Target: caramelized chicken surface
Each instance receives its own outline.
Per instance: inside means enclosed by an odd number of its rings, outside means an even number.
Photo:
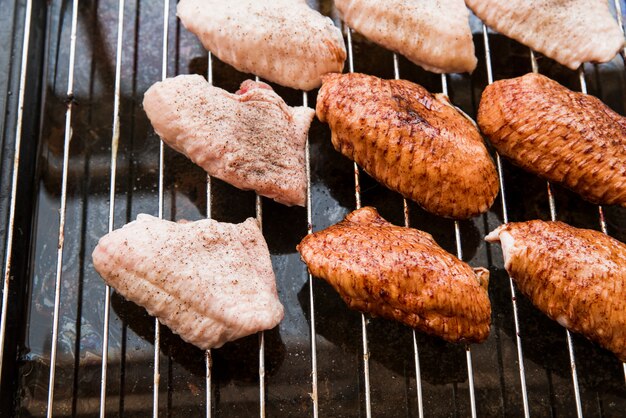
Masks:
[[[405,56],[411,61],[429,71],[440,73],[451,73],[470,72],[475,69],[477,62],[474,52],[474,46],[469,25],[469,14],[467,8],[462,0],[335,0],[335,4],[345,22],[370,40]]]
[[[306,186],[305,147],[309,128],[315,112],[307,107],[289,107],[267,84],[246,80],[236,94],[231,94],[222,89],[212,86],[200,75],[181,75],[155,84],[145,93],[143,106],[157,134],[172,148],[184,154],[210,174],[244,190],[254,190],[259,194],[287,205],[305,205]]]
[[[553,182],[559,183],[576,192],[592,203],[626,205],[626,119],[614,112],[595,97],[571,91],[546,77],[538,74],[528,74],[522,77],[498,81],[487,87],[483,93],[478,112],[478,125],[501,155],[505,156],[524,169]]]
[[[474,269],[440,247],[429,234],[415,229],[394,226],[381,217],[374,208],[366,207],[353,212],[343,221],[322,231],[306,236],[297,248],[312,274],[325,280],[338,292],[350,308],[399,321],[409,326],[451,342],[481,342],[488,337],[490,329],[491,307],[487,291],[489,273],[485,268]]]
[[[438,215],[458,219],[469,218],[487,211],[492,204],[498,192],[498,180],[496,170],[478,130],[471,120],[457,110],[444,95],[433,95],[419,85],[403,80],[384,80],[373,76],[356,74],[330,74],[324,77],[323,85],[318,94],[316,110],[319,119],[329,124],[332,131],[332,143],[336,149],[359,165],[369,174],[387,187],[415,201],[428,211]]]
[[[346,56],[344,41],[340,31],[333,23],[331,19],[322,15],[308,6],[305,0],[181,0],[177,7],[177,14],[186,28],[198,37],[206,49],[212,52],[222,61],[243,72],[255,74],[264,79],[295,89],[309,90],[318,87],[321,83],[321,75],[331,72],[341,72]]]
[[[177,223],[142,214],[133,222],[102,237],[92,254],[95,268],[107,284],[112,287],[125,298],[141,306],[186,341],[202,349],[219,347],[228,342],[257,332],[275,327],[283,318],[283,307],[279,301],[268,248],[256,221],[251,218],[240,224],[221,223],[213,220]]]
[[[622,361],[626,361],[626,245],[598,231],[575,228],[561,222],[547,222],[535,220],[530,222],[512,223],[501,226],[486,237],[487,242],[501,242],[506,269],[521,290],[537,308],[569,330],[580,333],[614,353]]]
[[[466,3],[483,22],[503,34],[547,56],[572,69],[577,69],[583,62],[606,62],[611,60],[624,45],[624,37],[618,23],[609,11],[607,0],[465,0]]]

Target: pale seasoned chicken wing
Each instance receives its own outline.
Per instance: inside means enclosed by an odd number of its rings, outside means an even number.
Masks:
[[[440,73],[472,72],[476,68],[477,60],[474,54],[474,46],[469,25],[469,14],[467,8],[462,0],[335,0],[335,5],[346,23],[369,39],[393,51],[400,53],[416,64],[429,71]]]
[[[614,204],[626,206],[626,118],[615,113],[595,97],[571,91],[545,76],[534,74],[528,74],[522,77],[498,81],[487,87],[483,93],[478,112],[478,124],[499,153],[530,172],[569,188],[591,202],[601,204]]]
[[[177,223],[160,219],[147,215],[139,215],[137,220],[102,237],[92,255],[95,268],[107,284],[112,287],[125,298],[141,306],[186,341],[202,349],[219,347],[228,342],[257,332],[275,327],[283,318],[283,307],[279,301],[268,248],[256,221],[251,218],[240,224],[221,223],[213,220]]]
[[[451,342],[480,342],[486,339],[490,333],[491,307],[487,290],[489,273],[485,268],[474,269],[440,247],[429,234],[415,229],[394,226],[379,216],[374,208],[366,207],[350,213],[345,220],[322,231],[306,236],[297,248],[312,274],[325,280],[336,290],[351,308],[401,322],[409,326]]]
[[[535,220],[530,222],[511,223],[501,226],[486,237],[487,242],[501,242],[506,269],[521,290],[537,308],[569,330],[580,333],[614,353],[622,361],[626,361],[626,245],[598,231],[575,228],[561,222],[547,222]]]
[[[236,95],[211,85],[199,75],[181,75],[155,84],[145,93],[143,106],[157,134],[171,147],[184,154],[210,174],[244,190],[254,190],[259,194],[284,204],[304,206],[306,197],[305,146],[314,111],[307,107],[289,107],[268,85],[249,80],[244,82]]]
[[[466,3],[484,23],[501,33],[547,56],[572,69],[577,69],[583,62],[606,62],[611,60],[624,45],[624,37],[618,24],[609,11],[607,0],[465,0]]]
[[[305,0],[181,0],[177,7],[177,14],[186,28],[198,37],[206,49],[215,54],[219,59],[240,71],[254,74],[266,80],[297,89],[308,90],[318,87],[321,83],[321,76],[330,72],[341,72],[346,58],[345,45],[340,31],[329,18],[308,7]]]
[[[441,216],[460,219],[474,216],[487,211],[492,204],[498,192],[498,179],[496,170],[478,130],[471,120],[457,110],[444,95],[433,95],[419,85],[403,80],[384,80],[373,76],[356,74],[330,74],[324,77],[323,85],[318,94],[316,110],[319,119],[329,124],[332,131],[332,143],[337,150],[358,164],[368,173],[387,187],[415,201],[428,211]]]

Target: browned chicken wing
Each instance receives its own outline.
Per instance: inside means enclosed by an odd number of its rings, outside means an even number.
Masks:
[[[504,256],[505,267],[520,289],[542,312],[572,331],[583,334],[589,339],[614,352],[621,361],[626,361],[626,245],[598,231],[575,228],[561,222],[547,222],[535,220],[530,222],[512,223],[501,226],[486,237],[489,242],[500,242]]]
[[[345,220],[324,230],[305,237],[298,246],[298,250],[313,275],[322,278],[332,285],[351,308],[398,321],[431,335],[435,335],[452,342],[481,342],[487,338],[490,330],[491,308],[487,290],[489,273],[485,268],[474,269],[439,247],[430,234],[414,229],[395,226],[383,219],[374,208],[367,207],[355,211],[348,215]]]
[[[498,81],[487,87],[483,93],[478,111],[478,124],[499,152],[523,168],[550,181],[562,184],[593,203],[626,205],[626,119],[614,112],[595,97],[571,91],[545,76],[534,74],[528,74],[522,77]]]
[[[441,216],[459,219],[468,218],[487,211],[492,204],[498,192],[498,180],[495,167],[485,147],[482,137],[472,121],[452,106],[444,95],[433,95],[419,85],[403,80],[385,80],[362,74],[331,74],[323,77],[323,85],[318,94],[316,111],[320,120],[329,124],[332,131],[332,143],[337,150],[360,165],[365,171],[387,187],[418,203],[428,211]]]

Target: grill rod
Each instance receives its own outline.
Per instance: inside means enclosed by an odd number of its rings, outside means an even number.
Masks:
[[[419,418],[424,418],[423,401],[423,394],[421,378],[421,372],[419,356],[419,351],[417,343],[416,330],[412,329],[413,344],[416,381],[416,386],[418,405],[418,414]],[[409,209],[407,199],[403,197],[404,227],[410,228]],[[399,61],[397,53],[393,53],[394,79],[399,80],[400,78]]]
[[[11,272],[11,268],[14,228],[16,205],[17,185],[20,159],[20,154],[26,82],[26,74],[28,66],[28,54],[30,38],[30,31],[32,11],[32,0],[27,0],[24,21],[24,34],[23,39],[19,86],[16,128],[15,133],[15,143],[12,174],[9,214],[9,222],[7,230],[6,247],[6,251],[4,263],[4,278],[2,296],[2,303],[0,323],[0,377],[2,372],[5,338],[6,332],[6,320]]]
[[[69,148],[73,132],[71,124],[72,120],[74,75],[74,69],[76,46],[77,20],[78,8],[79,0],[73,0],[72,5],[72,16],[70,42],[69,67],[68,72],[67,105],[65,123],[61,194],[56,268],[52,339],[50,359],[48,395],[47,404],[47,417],[52,418],[54,395],[54,388],[58,339],[58,330],[63,257],[65,224],[66,218],[67,189],[69,162]]]
[[[314,302],[313,287],[313,278],[311,273],[307,270],[309,285],[310,322],[311,342],[311,376],[312,384],[311,389],[312,391],[310,395],[313,403],[313,417],[318,418],[319,412],[318,389],[317,354]],[[311,191],[311,175],[310,152],[310,145],[309,136],[307,135],[305,154],[305,165],[307,181],[307,195],[306,200],[307,222],[307,235],[312,234],[313,227],[312,222]],[[303,91],[303,106],[308,108],[308,95],[306,91]]]
[[[207,349],[205,353],[205,381],[206,391],[205,395],[206,411],[205,417],[210,418],[212,415],[212,356],[211,349]],[[211,220],[212,214],[212,189],[211,176],[207,174],[206,179],[206,217]],[[207,80],[210,85],[213,85],[213,75],[212,56],[211,52],[208,52],[207,57]]]
[[[265,383],[265,344],[264,331],[258,331],[259,351],[259,387],[260,417],[264,418],[266,414]],[[255,202],[255,209],[257,222],[262,233],[263,229],[263,220],[262,197],[256,193]],[[255,75],[255,81],[259,83],[260,78]]]
[[[159,395],[160,373],[160,323],[156,317],[154,321],[155,330],[154,335],[154,359],[153,382],[153,417],[157,418],[159,414]],[[168,50],[169,8],[170,0],[164,0],[163,7],[163,27],[162,50],[162,80],[167,79]],[[158,187],[158,218],[163,220],[164,206],[164,142],[160,138],[159,145],[159,164]]]
[[[118,25],[116,53],[113,121],[111,143],[110,176],[109,214],[108,227],[108,233],[112,232],[114,227],[114,219],[116,184],[116,176],[117,160],[120,132],[120,119],[119,115],[120,99],[121,69],[124,12],[125,0],[119,0],[118,5]],[[104,320],[103,329],[100,400],[100,418],[104,418],[106,413],[106,391],[108,359],[108,346],[111,290],[109,286],[105,284]]]
[[[371,418],[371,397],[370,384],[369,361],[369,353],[367,333],[367,322],[365,314],[361,313],[362,345],[362,350],[364,374],[365,394],[366,402],[365,406],[366,418]],[[352,29],[345,25],[347,39],[349,72],[354,73],[354,66],[352,40]],[[355,161],[354,166],[354,171],[355,193],[356,209],[361,209],[360,183],[359,168]]]
[[[530,414],[526,381],[524,360],[517,303],[516,291],[514,283],[510,275],[508,275],[511,294],[516,340],[518,363],[524,413],[524,418],[529,418]],[[504,179],[501,156],[496,152],[496,162],[499,181],[502,210],[503,222],[505,224],[509,223]],[[488,33],[486,25],[482,25],[488,85],[494,82]]]
[[[566,329],[566,334],[567,346],[570,359],[570,365],[572,376],[577,414],[579,418],[583,417],[582,406],[580,395],[580,390],[578,380],[578,376],[575,358],[575,354],[572,337],[570,331]],[[548,181],[546,183],[550,212],[551,221],[556,221],[557,215],[556,206],[551,183]],[[537,74],[539,73],[537,60],[533,50],[531,48],[530,53],[532,72]]]

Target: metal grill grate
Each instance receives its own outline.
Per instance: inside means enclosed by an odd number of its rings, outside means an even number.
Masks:
[[[505,189],[519,188],[521,174],[495,155],[501,189],[500,208],[468,223],[437,220],[412,204],[373,183],[356,165],[349,167],[330,150],[327,130],[315,122],[306,149],[308,190],[306,210],[288,209],[235,190],[179,160],[160,141],[157,152],[148,142],[155,140],[138,105],[146,86],[136,86],[141,71],[153,82],[180,72],[180,63],[202,50],[196,40],[182,33],[169,0],[157,5],[135,0],[60,0],[44,5],[23,2],[23,30],[15,129],[4,136],[14,141],[10,197],[8,203],[3,295],[0,328],[0,370],[4,393],[14,381],[15,405],[0,410],[4,413],[56,416],[165,415],[202,412],[207,416],[293,415],[378,416],[481,416],[506,415],[523,410],[525,416],[546,414],[615,416],[626,408],[626,366],[566,331],[565,349],[558,337],[547,345],[568,356],[568,378],[558,366],[545,365],[533,355],[533,344],[546,345],[544,338],[526,328],[541,316],[519,301],[511,278],[505,287],[495,281],[506,278],[500,260],[475,238],[509,219],[509,207],[519,216],[519,194],[505,195]],[[159,217],[205,216],[233,222],[254,214],[263,225],[278,272],[280,296],[289,300],[284,328],[286,366],[274,367],[279,346],[270,332],[260,332],[257,338],[203,353],[185,346],[155,321],[134,311],[115,297],[108,287],[98,290],[95,319],[87,316],[85,289],[98,281],[73,275],[90,267],[75,267],[90,257],[90,245],[100,235],[129,220],[139,211],[150,211],[157,195]],[[314,226],[332,224],[361,204],[375,204],[389,220],[429,231],[461,259],[488,266],[498,275],[492,281],[495,321],[491,339],[483,345],[458,349],[381,320],[349,312],[300,265],[295,251],[274,248],[289,235],[311,233]],[[51,90],[43,95],[38,171],[24,174],[40,184],[32,220],[31,269],[12,270],[14,232],[24,225],[15,223],[20,196],[19,182],[25,101],[28,97],[31,27],[38,13],[48,13],[47,28],[34,27],[37,36],[46,38],[44,89]],[[484,46],[484,69],[471,76],[427,74],[396,55],[366,43],[345,27],[349,72],[355,72],[355,62],[376,75],[399,79],[401,75],[448,95],[449,84],[461,105],[475,104],[484,83],[494,81],[490,35],[485,26],[479,26],[477,46]],[[584,212],[586,226],[590,206],[547,184],[547,212],[522,209],[520,220],[541,215],[556,220],[559,198],[559,216],[576,219]],[[93,62],[113,62],[111,109],[100,110],[93,94],[98,76],[106,78],[107,70],[87,70],[77,52],[91,48]],[[229,89],[245,78],[207,54],[205,67],[190,65],[191,71],[205,73],[209,82],[223,81]],[[594,207],[594,216],[600,229],[624,239],[623,222],[623,209]],[[24,298],[29,314],[23,318],[12,316],[12,286],[26,286],[30,293]],[[78,331],[93,322],[102,330],[95,354],[88,351]],[[602,72],[617,73],[623,88],[624,65],[615,62],[593,68],[600,87]],[[6,371],[5,344],[16,344],[20,352],[17,370]],[[275,87],[292,104],[309,105],[310,94]],[[92,114],[108,120],[110,132],[88,135]],[[547,74],[572,80],[570,72],[547,62]],[[64,303],[79,305],[72,325],[64,316]],[[302,224],[283,233],[279,229],[283,215]],[[514,58],[521,47],[506,40],[505,55]],[[300,281],[299,301],[289,297],[296,275]],[[125,74],[133,77],[132,98],[125,97]],[[43,330],[51,337],[39,349],[35,333]],[[7,324],[22,323],[24,336],[13,330],[7,339]],[[588,91],[583,67],[576,76],[582,92]],[[529,69],[539,72],[536,56],[530,51]],[[88,23],[101,20],[115,25],[90,28]],[[55,222],[44,213],[59,204]],[[190,187],[181,173],[195,169]],[[132,341],[139,355],[129,355],[127,344]],[[108,60],[106,47],[114,44],[114,59]],[[105,214],[104,230],[96,223],[99,213]],[[180,200],[177,188],[185,188],[190,196]],[[75,280],[83,290],[75,293],[68,283]],[[136,323],[154,322],[146,333]],[[64,121],[56,128],[56,118],[63,107]],[[85,220],[78,224],[73,219],[81,209]],[[196,208],[176,209],[179,200]],[[95,35],[107,38],[101,51]],[[622,94],[613,82],[610,97]],[[622,5],[614,0],[620,23]],[[338,316],[347,318],[345,323],[334,324]],[[559,384],[569,378],[571,390]],[[152,49],[139,52],[143,41]],[[255,362],[243,359],[254,351]],[[87,205],[103,206],[91,213]],[[563,331],[552,323],[549,332]],[[353,175],[355,189],[345,180]],[[88,179],[81,183],[80,168]],[[201,182],[202,194],[193,195]],[[151,66],[138,62],[143,56]],[[132,109],[130,120],[124,106]],[[613,372],[619,367],[619,382]],[[127,9],[136,11],[132,20]],[[135,194],[139,203],[132,207]]]

